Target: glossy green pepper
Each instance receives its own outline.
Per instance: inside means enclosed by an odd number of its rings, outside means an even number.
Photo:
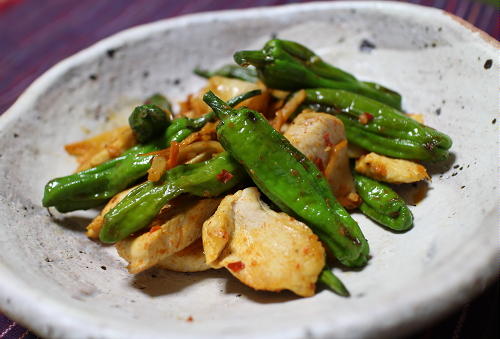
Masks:
[[[259,113],[246,108],[232,109],[210,91],[204,97],[204,101],[209,105],[221,121],[217,128],[218,139],[226,150],[242,165],[258,187],[267,197],[283,211],[297,217],[306,223],[332,252],[340,262],[348,266],[362,266],[367,262],[369,249],[368,244],[357,224],[335,198],[326,180],[313,163],[288,142],[281,134],[274,130],[265,118]]]
[[[344,124],[348,141],[370,151],[396,158],[436,161],[448,158],[448,151],[452,145],[450,137],[443,133],[417,122],[396,109],[366,97],[342,90],[324,89],[307,89],[305,105],[317,111],[332,113],[341,120]],[[365,121],[361,121],[364,116]]]
[[[134,189],[103,217],[105,221],[99,236],[100,240],[105,243],[112,243],[123,239],[135,232],[147,226],[165,205],[172,199],[184,193],[205,197],[215,197],[229,190],[242,181],[246,176],[245,171],[226,151],[211,159],[201,163],[178,166],[166,172],[161,181],[157,183],[147,181]],[[226,173],[230,173],[229,178]],[[224,177],[220,176],[225,173]]]
[[[42,202],[44,207],[54,206],[58,211],[63,213],[81,209],[88,209],[101,205],[115,195],[133,184],[139,179],[145,176],[151,165],[150,162],[153,156],[143,156],[145,154],[159,150],[168,146],[173,141],[180,142],[192,133],[202,128],[207,122],[216,119],[212,111],[199,118],[193,119],[181,118],[175,119],[166,130],[164,135],[146,144],[137,145],[128,150],[121,156],[87,170],[51,180],[46,184]],[[260,90],[254,90],[231,99],[230,104],[235,105],[253,96],[260,94]]]
[[[292,41],[275,39],[267,42],[262,50],[248,51],[239,51],[234,54],[234,60],[241,66],[253,65],[257,68],[259,77],[268,87],[278,89],[292,91],[308,88],[324,88],[341,89],[357,93],[385,103],[397,109],[401,109],[401,96],[397,93],[378,84],[369,82],[362,82],[356,79],[353,75],[331,65],[325,62],[313,52],[304,46]]]
[[[402,198],[388,186],[384,184],[355,172],[354,171],[353,176],[356,189],[363,201],[359,208],[365,215],[379,223],[395,231],[405,231],[411,228],[413,224],[413,215]]]

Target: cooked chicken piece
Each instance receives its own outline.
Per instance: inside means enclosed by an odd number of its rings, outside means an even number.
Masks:
[[[225,197],[214,215],[204,223],[202,236],[204,249],[207,263],[214,268],[226,267],[235,277],[247,285],[258,290],[277,291],[288,289],[301,296],[314,296],[316,280],[325,263],[325,252],[316,235],[304,224],[284,213],[278,213],[272,210],[263,202],[259,199],[260,193],[254,186]]]
[[[347,151],[349,159],[350,158],[352,158],[356,159],[362,156],[363,155],[368,153],[368,151],[359,146],[350,143],[349,142]]]
[[[283,126],[290,117],[298,108],[306,98],[306,93],[303,89],[294,93],[289,100],[285,103],[283,107],[276,111],[275,116],[271,124],[277,131],[284,132],[288,129],[289,126]]]
[[[324,174],[330,185],[335,196],[344,207],[349,208],[355,208],[362,202],[356,192],[349,164],[349,160],[347,154],[347,145],[343,123],[337,118],[329,114],[312,112],[305,112],[298,115],[286,131],[284,135],[291,143],[294,146],[316,164]]]
[[[129,262],[128,268],[129,272],[135,274],[154,266],[163,259],[173,254],[182,250],[188,246],[201,236],[201,231],[203,223],[215,212],[220,202],[220,198],[208,199],[195,199],[191,196],[187,196],[176,199],[172,202],[171,207],[163,210],[153,221],[149,226],[149,231],[137,237],[124,239],[115,244],[119,255]]]
[[[261,83],[255,83],[219,76],[215,76],[208,79],[208,83],[206,87],[202,89],[199,93],[189,97],[189,102],[182,105],[187,110],[191,111],[188,117],[198,117],[209,112],[211,110],[207,104],[203,100],[203,95],[209,90],[213,91],[217,96],[226,101],[234,97],[256,89],[261,89],[263,94],[248,99],[241,103],[235,107],[245,106],[260,112],[264,112],[267,107],[269,99],[269,94],[265,86]]]
[[[203,245],[201,237],[194,242],[190,245],[182,250],[171,255],[159,261],[156,267],[167,269],[174,271],[181,272],[196,272],[203,271],[207,270],[211,268],[206,262],[205,257],[203,250]]]
[[[424,166],[414,162],[407,160],[390,158],[382,155],[377,154],[372,152],[359,158],[356,162],[355,167],[356,171],[362,174],[377,180],[395,184],[404,183],[411,183],[430,178]]]
[[[131,187],[133,188],[128,189],[117,194],[105,205],[98,216],[94,218],[92,222],[87,226],[87,230],[86,234],[89,238],[96,239],[99,237],[100,230],[104,224],[104,215],[108,212],[120,202],[129,192],[136,187]]]
[[[79,164],[77,172],[85,170],[98,165],[122,154],[123,152],[136,144],[136,139],[132,129],[128,126],[123,126],[82,141],[66,145],[65,148],[68,153],[77,157]]]

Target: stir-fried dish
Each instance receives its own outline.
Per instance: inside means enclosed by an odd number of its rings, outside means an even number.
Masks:
[[[295,42],[275,39],[266,43],[262,50],[235,52],[236,65],[228,65],[214,71],[195,70],[196,74],[207,78],[207,84],[199,93],[188,96],[174,115],[170,101],[157,93],[132,111],[127,125],[66,147],[67,153],[76,156],[79,165],[76,173],[51,180],[45,187],[43,206],[56,208],[61,213],[104,206],[100,213],[87,227],[87,236],[105,243],[114,243],[119,255],[128,262],[128,271],[134,275],[155,266],[184,273],[224,268],[243,283],[257,290],[276,291],[289,290],[301,296],[313,296],[318,282],[341,295],[348,295],[347,289],[332,271],[331,264],[354,268],[366,265],[370,256],[369,246],[360,227],[347,211],[359,210],[380,225],[395,231],[407,231],[413,226],[413,215],[403,200],[391,186],[430,179],[426,169],[419,161],[440,161],[446,159],[452,143],[448,136],[423,124],[420,116],[401,112],[401,95],[376,83],[360,81],[354,76],[327,63],[307,48]]]

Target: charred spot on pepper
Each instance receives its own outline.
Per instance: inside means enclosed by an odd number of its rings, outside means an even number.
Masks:
[[[392,218],[398,218],[400,214],[400,211],[394,211],[396,212],[392,212],[388,215]]]
[[[248,111],[247,114],[248,119],[253,122],[256,122],[257,121],[257,117],[254,112],[250,111]]]
[[[361,244],[361,243],[358,238],[354,237],[350,232],[345,226],[340,226],[339,230],[339,234],[347,238],[356,246],[360,246]]]

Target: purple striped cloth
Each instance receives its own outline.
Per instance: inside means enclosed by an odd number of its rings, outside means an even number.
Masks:
[[[111,1],[93,0],[54,0],[42,2],[38,0],[0,0],[0,115],[9,107],[29,84],[54,64],[103,38],[129,27],[153,21],[190,13],[226,9],[236,9],[263,6],[271,6],[290,3],[307,2],[307,0],[210,0],[175,1],[155,0],[115,0]],[[498,337],[498,325],[491,327],[498,315],[498,303],[491,300],[498,300],[498,282],[478,299],[439,324],[415,336],[415,338],[467,338],[472,335],[477,338],[491,338]],[[498,39],[499,35],[499,23],[497,10],[493,5],[467,0],[409,0],[408,2],[443,9],[463,18]],[[0,339],[38,338],[38,337],[0,313]],[[484,317],[485,306],[488,310],[488,316]]]

